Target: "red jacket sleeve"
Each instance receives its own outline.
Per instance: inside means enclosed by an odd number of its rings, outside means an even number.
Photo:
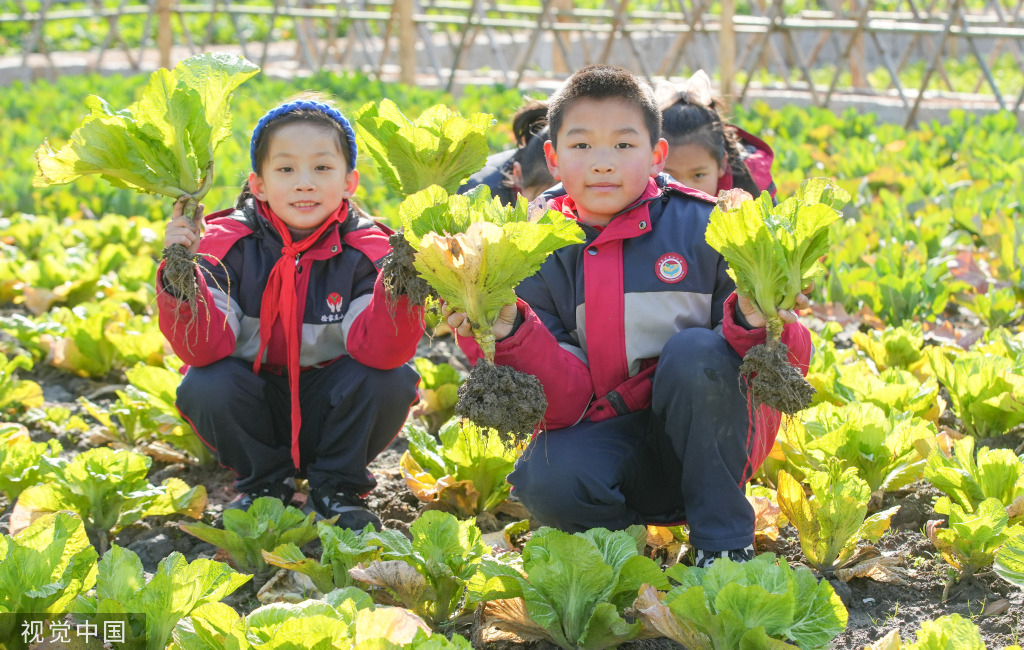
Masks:
[[[496,343],[495,364],[511,366],[524,373],[536,376],[543,386],[548,403],[545,419],[545,429],[558,429],[573,425],[581,419],[593,397],[594,390],[588,365],[574,353],[562,346],[543,324],[530,306],[520,298],[516,304],[523,322],[515,333]],[[457,342],[472,364],[483,357],[482,352],[473,338],[457,337]]]
[[[353,359],[367,366],[378,369],[393,369],[409,361],[414,355],[424,331],[423,307],[419,304],[410,308],[408,296],[401,296],[394,304],[390,305],[381,277],[378,272],[370,301],[356,317],[346,339],[347,351]]]

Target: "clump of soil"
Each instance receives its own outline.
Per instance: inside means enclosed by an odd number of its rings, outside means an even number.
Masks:
[[[381,272],[382,282],[389,296],[395,299],[403,295],[408,295],[410,304],[423,304],[427,297],[431,295],[432,291],[428,283],[419,276],[414,266],[415,251],[405,238],[402,231],[398,231],[389,236],[389,243],[393,250],[384,260]]]
[[[740,369],[741,376],[747,379],[750,398],[754,406],[764,404],[786,415],[794,415],[809,406],[816,391],[788,360],[788,347],[779,340],[770,340],[766,343],[752,347],[746,354]]]
[[[547,400],[539,380],[534,376],[520,372],[510,367],[491,363],[482,360],[473,367],[468,378],[458,390],[459,400],[455,408],[455,414],[468,418],[478,426],[495,429],[504,443],[512,448],[529,438],[537,424],[541,422],[547,407]]]

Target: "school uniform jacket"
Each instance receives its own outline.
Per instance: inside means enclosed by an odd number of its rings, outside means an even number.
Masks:
[[[379,369],[393,369],[411,360],[423,332],[422,307],[408,308],[408,298],[403,296],[390,310],[378,270],[390,249],[387,230],[350,208],[342,224],[328,229],[319,240],[297,258],[297,304],[305,307],[295,317],[301,319],[300,367],[320,366],[346,354],[367,366]],[[160,328],[178,355],[188,365],[205,366],[230,356],[254,362],[260,343],[260,305],[270,272],[281,256],[282,238],[268,221],[257,213],[251,200],[243,210],[225,210],[208,216],[198,252],[208,256],[200,262],[203,272],[196,275],[199,286],[197,322],[186,328],[191,316],[188,306],[165,289],[162,264],[157,279]],[[277,322],[263,359],[263,369],[280,371],[286,367],[286,352],[281,324]]]
[[[548,430],[568,427],[585,418],[596,421],[650,407],[653,374],[662,348],[675,332],[696,326],[719,331],[737,354],[744,355],[749,348],[765,341],[765,328],[748,330],[734,321],[736,297],[726,262],[704,239],[713,201],[707,194],[681,185],[664,174],[650,180],[643,194],[599,231],[585,225],[586,242],[558,249],[545,261],[540,270],[517,287],[519,324],[513,334],[498,342],[494,361],[536,376],[542,382],[549,405],[544,420]],[[801,324],[786,324],[781,339],[789,347],[789,361],[806,373],[811,351],[809,333]],[[779,420],[777,412],[762,406],[757,419],[758,440],[751,459],[760,464],[775,438]],[[553,200],[552,207],[575,219],[574,201],[564,194]],[[460,338],[459,343],[471,360],[482,356],[472,339]]]

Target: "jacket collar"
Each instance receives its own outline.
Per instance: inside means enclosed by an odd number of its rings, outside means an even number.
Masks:
[[[650,224],[645,222],[648,216],[648,204],[662,195],[663,189],[654,178],[649,178],[647,185],[639,197],[617,213],[602,230],[601,239],[623,239],[638,236],[645,233],[650,228]],[[579,221],[574,200],[568,194],[553,199],[553,208],[562,212],[566,217]],[[641,221],[645,221],[643,227],[639,227]]]

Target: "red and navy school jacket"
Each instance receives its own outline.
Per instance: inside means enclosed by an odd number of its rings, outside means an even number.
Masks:
[[[300,367],[316,367],[346,355],[367,366],[379,369],[393,369],[411,360],[424,330],[422,307],[408,308],[408,298],[403,296],[390,309],[378,271],[390,249],[385,228],[350,208],[343,222],[325,231],[320,240],[297,258],[297,304],[302,305],[301,322]],[[253,363],[260,346],[260,306],[271,270],[281,257],[282,239],[270,222],[258,214],[250,200],[242,210],[225,210],[205,217],[206,228],[198,250],[203,255],[196,277],[199,287],[196,320],[189,325],[193,317],[189,307],[164,287],[162,264],[156,278],[160,327],[176,353],[187,365],[204,366],[231,356]],[[278,321],[263,358],[263,369],[284,369],[287,363],[283,332]]]
[[[728,127],[734,129],[746,154],[743,158],[743,162],[747,167],[753,180],[759,189],[763,191],[767,190],[774,199],[776,195],[776,189],[771,172],[771,167],[774,157],[773,151],[769,145],[760,139],[738,127],[730,125]],[[725,172],[719,179],[717,190],[728,190],[734,187],[733,175],[730,167],[726,166]]]
[[[539,377],[549,403],[544,424],[550,431],[568,427],[583,419],[598,421],[650,407],[653,374],[665,342],[679,330],[696,327],[718,330],[740,357],[765,339],[765,328],[748,330],[734,321],[736,297],[725,259],[704,240],[714,200],[702,192],[685,187],[663,174],[651,179],[642,195],[600,230],[584,225],[586,242],[561,248],[550,255],[537,273],[523,281],[516,289],[521,324],[512,334],[496,344],[495,362]],[[811,352],[810,334],[800,323],[786,324],[781,339],[789,348],[789,360],[806,374]],[[763,405],[757,416],[753,459],[757,467],[770,449],[778,429],[779,414]],[[576,219],[572,198],[562,194],[549,204],[569,218]],[[471,338],[459,338],[460,345],[472,361],[483,356]]]

